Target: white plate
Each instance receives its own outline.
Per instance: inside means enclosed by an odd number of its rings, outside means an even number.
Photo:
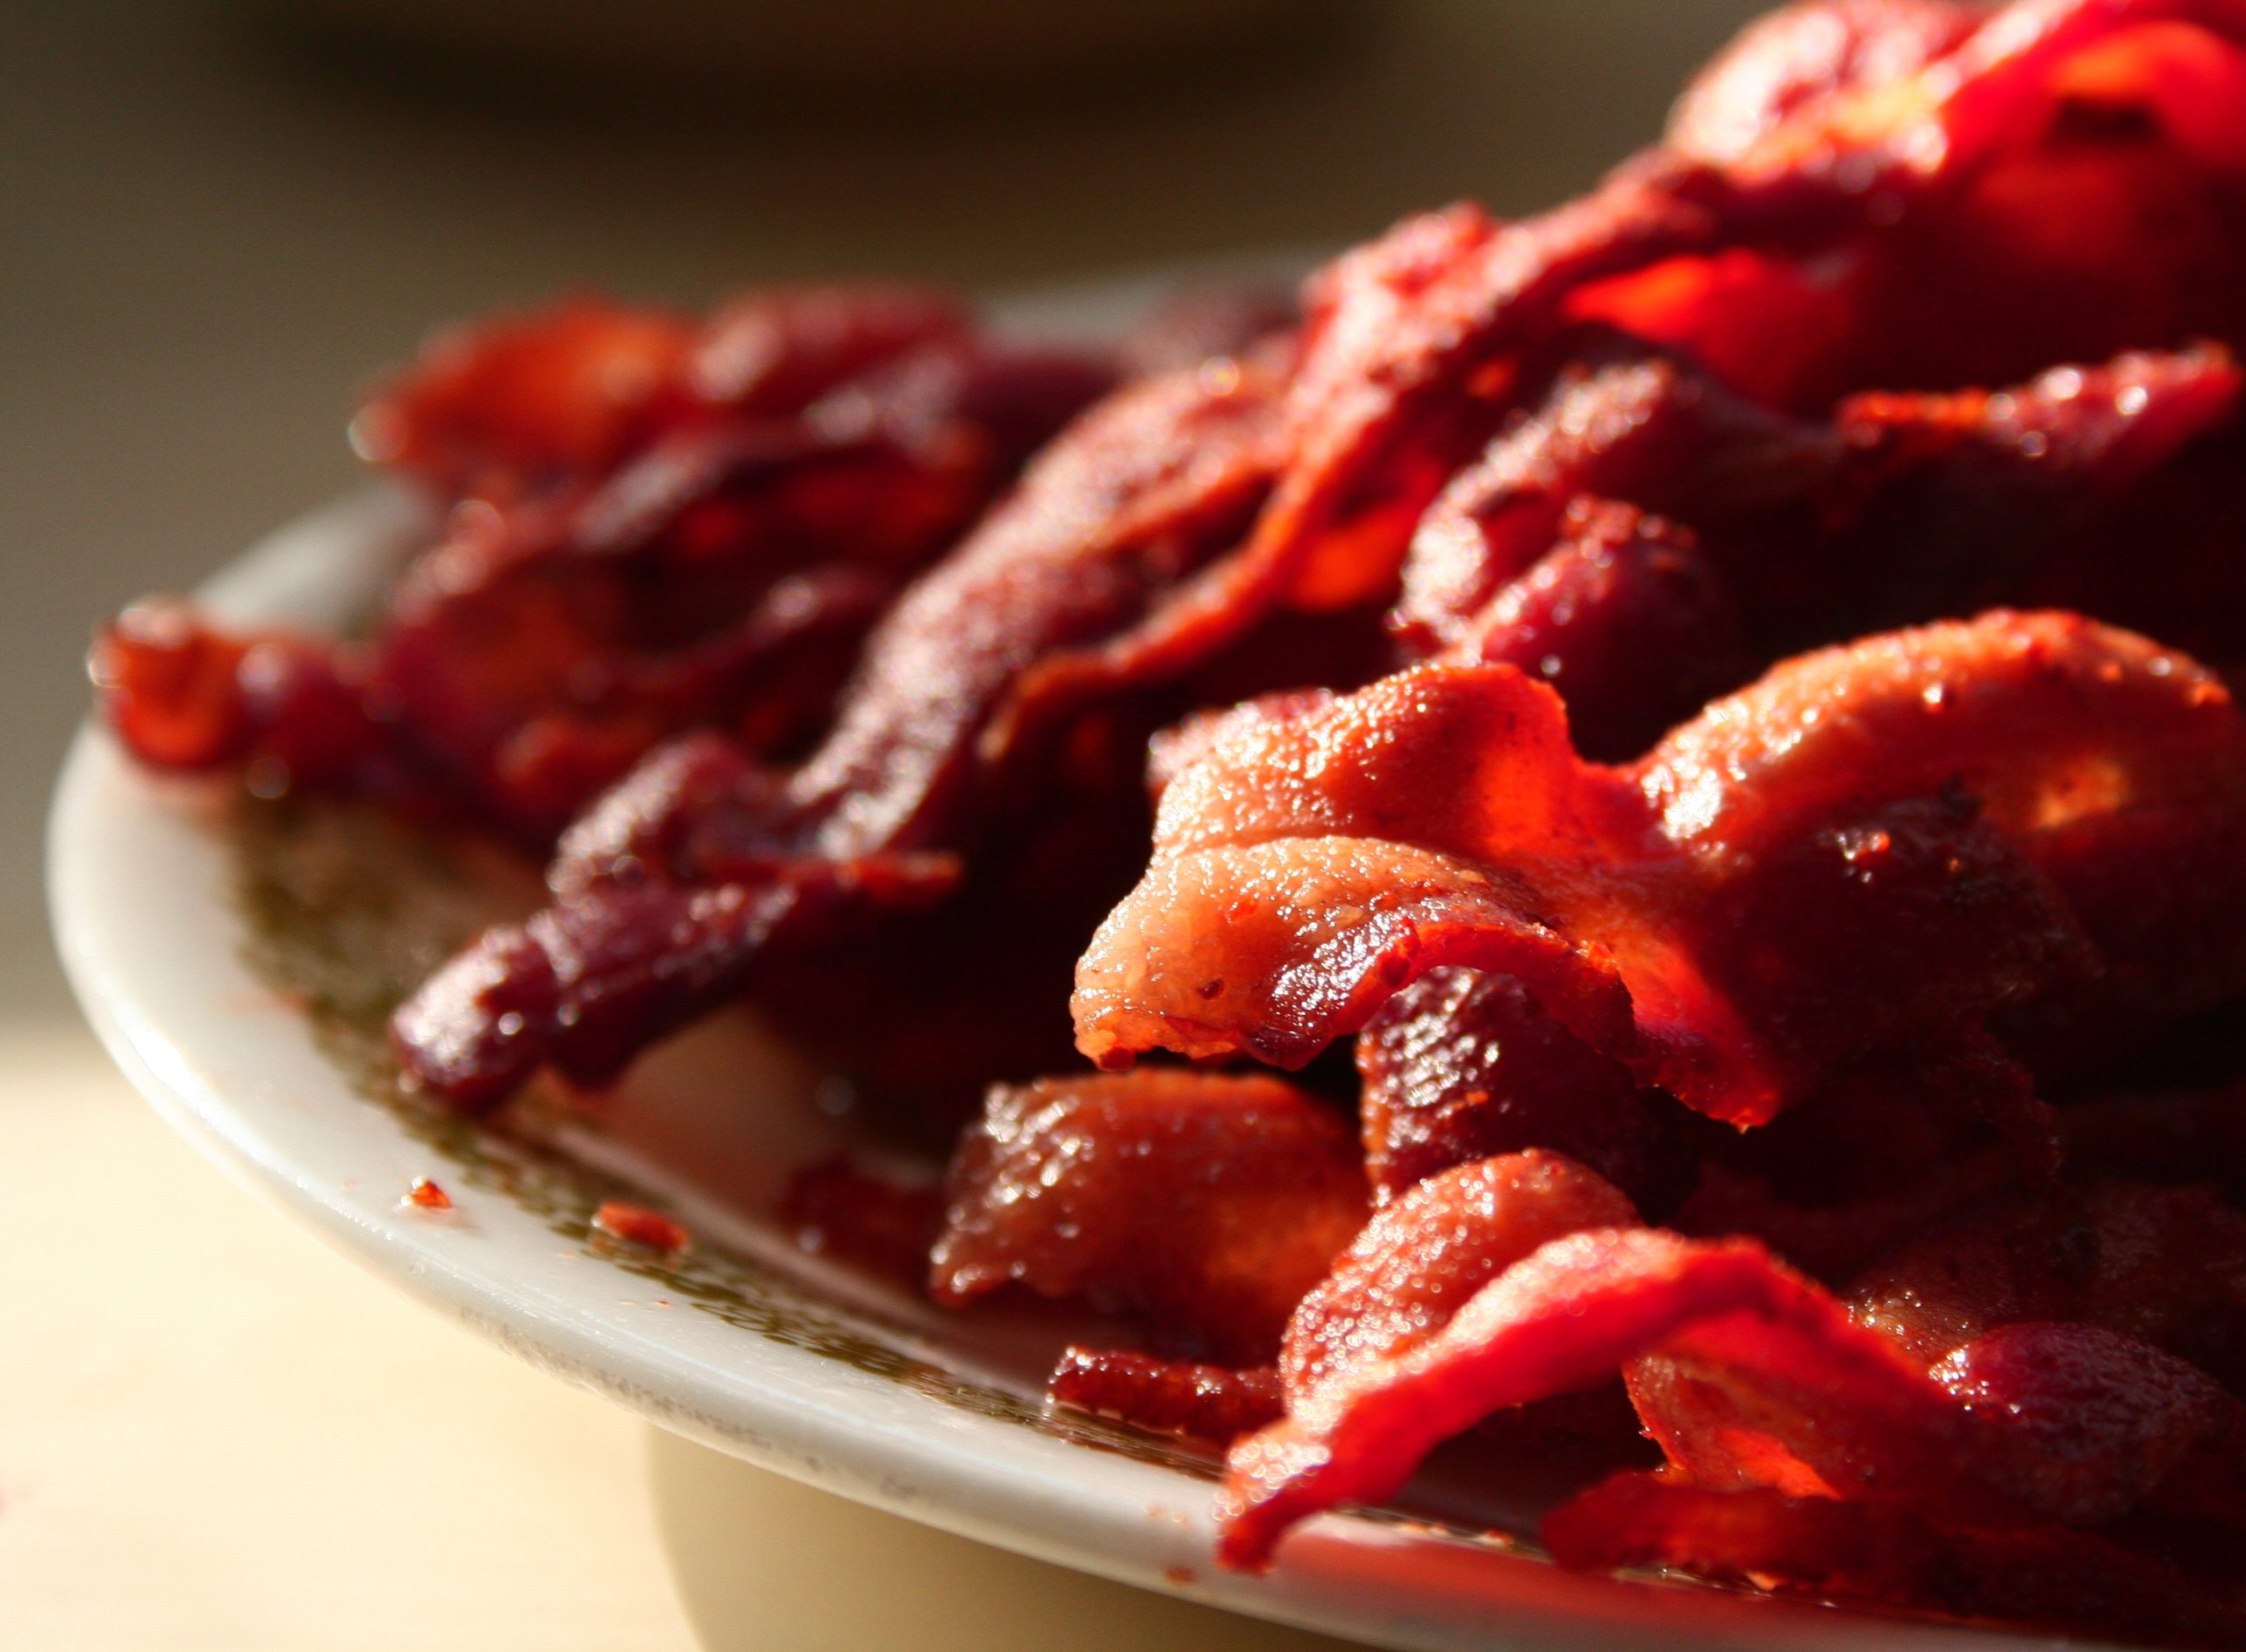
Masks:
[[[1211,1463],[1170,1445],[1040,1406],[1038,1376],[1059,1341],[1050,1314],[951,1316],[801,1254],[763,1213],[780,1179],[838,1139],[783,1044],[740,1016],[697,1030],[635,1070],[626,1100],[598,1128],[557,1100],[532,1098],[501,1128],[453,1121],[394,1092],[378,1026],[389,998],[479,920],[528,898],[530,878],[495,860],[414,841],[347,811],[317,811],[290,825],[232,804],[225,788],[154,778],[134,769],[104,732],[89,726],[73,747],[52,818],[50,880],[61,950],[88,1015],[118,1061],[167,1119],[235,1177],[337,1247],[537,1365],[706,1444],[853,1498],[1054,1563],[1388,1647],[1418,1648],[1934,1648],[2023,1644],[1953,1627],[1881,1619],[1692,1586],[1570,1575],[1500,1541],[1371,1511],[1320,1518],[1291,1537],[1269,1578],[1232,1577],[1212,1566]],[[364,611],[387,571],[428,526],[402,494],[376,491],[315,515],[248,554],[204,592],[228,617],[334,626]],[[675,1263],[622,1254],[588,1238],[586,1217],[619,1184],[681,1215],[697,1243]],[[1150,283],[1134,280],[1041,296],[1009,311],[1036,331],[1099,332],[1136,311]],[[399,1202],[422,1175],[446,1187],[457,1208],[435,1215]]]

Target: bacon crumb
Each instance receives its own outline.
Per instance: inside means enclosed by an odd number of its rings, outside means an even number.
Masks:
[[[665,1254],[680,1252],[690,1243],[690,1236],[685,1227],[672,1219],[651,1209],[623,1201],[611,1200],[604,1202],[594,1213],[590,1225],[595,1233],[630,1245]]]

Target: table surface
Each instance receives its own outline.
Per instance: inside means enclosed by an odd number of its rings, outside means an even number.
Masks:
[[[14,1648],[820,1648],[1318,1646],[1324,1643],[995,1554],[803,1491],[669,1438],[510,1361],[317,1248],[198,1162],[134,1101],[72,1018],[43,936],[36,837],[47,786],[83,693],[76,658],[91,620],[147,587],[189,584],[265,530],[352,483],[340,433],[353,390],[437,321],[582,285],[697,304],[734,284],[881,271],[993,289],[1240,247],[1334,244],[1365,236],[1407,209],[1471,195],[1513,211],[1556,199],[1650,134],[1677,79],[1753,7],[1746,1],[1375,0],[1355,27],[1252,61],[1211,61],[1162,84],[1015,106],[998,96],[939,118],[548,104],[351,61],[253,26],[214,0],[9,8],[0,22],[0,662],[11,716],[1,720],[0,1148],[12,1242],[0,1260],[0,1645]]]

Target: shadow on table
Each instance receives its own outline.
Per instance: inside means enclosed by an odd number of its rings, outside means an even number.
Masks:
[[[1075,1652],[1349,1652],[1354,1644],[1267,1623],[1017,1556],[819,1492],[650,1427],[645,1446],[657,1525],[688,1619],[710,1652],[997,1652],[1064,1645]]]

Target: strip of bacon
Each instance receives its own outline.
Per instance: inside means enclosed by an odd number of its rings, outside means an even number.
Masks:
[[[1367,1169],[1384,1204],[1454,1166],[1533,1148],[1565,1155],[1627,1192],[1640,1209],[1667,1211],[1688,1191],[1695,1166],[1682,1126],[1688,1115],[1666,1098],[1643,1091],[1623,1064],[1592,1050],[1545,1012],[1518,979],[1446,967],[1406,987],[1367,1025],[1356,1046]]]
[[[2212,676],[2140,640],[2067,616],[1993,614],[1803,656],[1677,730],[1634,766],[1606,769],[1574,758],[1550,692],[1502,668],[1420,667],[1294,719],[1241,730],[1173,781],[1163,794],[1148,876],[1096,934],[1079,967],[1075,1007],[1080,1048],[1107,1065],[1157,1046],[1197,1057],[1238,1052],[1293,1066],[1367,1021],[1400,987],[1450,963],[1514,975],[1568,1030],[1700,1110],[1740,1123],[1761,1122],[1874,1054],[1971,1035],[1988,1012],[2049,990],[2079,963],[2071,918],[2030,866],[2050,847],[2068,884],[2087,883],[2086,866],[2142,840],[2147,819],[2187,846],[2246,810],[2246,727]],[[2200,998],[2228,989],[2240,964],[2223,939],[2237,924],[2207,909],[2171,864],[2164,912],[2200,913],[2201,955],[2189,961]]]
[[[1982,1338],[1928,1372],[1750,1241],[1695,1241],[1652,1229],[1605,1226],[1554,1240],[1499,1273],[1433,1331],[1389,1353],[1377,1330],[1366,1348],[1289,1387],[1287,1420],[1235,1447],[1221,1504],[1227,1564],[1262,1566],[1284,1530],[1320,1507],[1390,1496],[1434,1445],[1490,1412],[1587,1384],[1620,1365],[1630,1373],[1634,1401],[1668,1455],[1699,1484],[1880,1503],[1991,1523],[2021,1516],[2094,1524],[2151,1500],[2171,1478],[2212,1473],[2227,1488],[2238,1485],[2246,1410],[2203,1372],[2139,1341],[2085,1326],[2017,1327]],[[2203,1510],[2207,1501],[2188,1484],[2177,1495]]]
[[[1764,662],[1842,632],[1879,629],[1966,611],[2049,581],[2064,582],[2081,609],[2109,618],[2131,610],[2124,548],[2148,517],[2186,497],[2196,478],[2189,460],[2211,440],[2237,440],[2240,372],[2227,353],[2214,349],[2121,356],[2096,368],[2060,368],[2001,392],[1854,396],[1816,421],[1787,417],[1749,400],[1691,364],[1607,341],[1578,341],[1541,406],[1453,479],[1417,529],[1392,626],[1421,654],[1488,630],[1597,500],[1620,500],[1685,524],[1756,658]],[[2186,562],[2228,554],[2226,527],[2211,519],[2178,536],[2168,554]],[[1583,711],[1562,682],[1580,739]]]
[[[948,1208],[931,1259],[930,1290],[939,1301],[957,1306],[1014,1281],[1046,1296],[1081,1298],[1104,1308],[1141,1313],[1168,1344],[1244,1365],[1270,1360],[1294,1305],[1315,1284],[1363,1219],[1367,1198],[1349,1129],[1333,1110],[1291,1085],[1265,1076],[1230,1077],[1151,1068],[1137,1074],[1046,1080],[994,1090],[981,1121],[962,1135],[947,1184]]]
[[[1270,1367],[1242,1369],[1158,1358],[1130,1352],[1071,1346],[1062,1355],[1048,1384],[1048,1398],[1056,1404],[1113,1418],[1154,1433],[1175,1434],[1222,1445],[1277,1420],[1283,1411],[1277,1374]]]
[[[2246,1607],[2233,1584],[2136,1553],[2107,1538],[2057,1527],[1975,1528],[1931,1524],[1910,1513],[1820,1498],[1795,1498],[1765,1488],[1715,1491],[1657,1475],[1624,1474],[1599,1483],[1546,1518],[1540,1535],[1562,1564],[1589,1569],[1669,1567],[1699,1576],[1830,1599],[1972,1618],[1998,1618],[2186,1644],[2228,1645],[2246,1633]]]

